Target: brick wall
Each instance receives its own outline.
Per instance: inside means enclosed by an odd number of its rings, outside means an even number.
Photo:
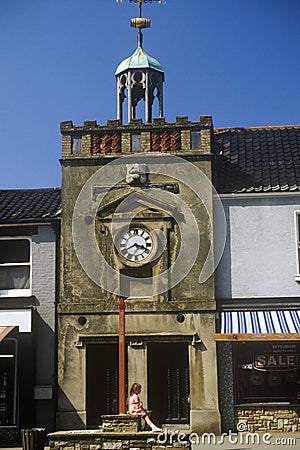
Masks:
[[[200,154],[210,154],[212,149],[212,134],[213,130],[212,119],[210,116],[201,116],[199,121],[189,121],[187,116],[176,117],[176,122],[165,122],[164,118],[156,119],[150,124],[144,124],[141,119],[133,119],[128,125],[122,125],[116,120],[109,120],[106,125],[99,125],[94,121],[85,121],[83,126],[74,126],[72,121],[61,122],[62,144],[62,155],[63,159],[71,158],[78,159],[78,158],[99,157],[116,153],[129,153],[132,151],[131,134],[140,134],[141,152],[164,151],[178,153],[195,151]],[[192,151],[191,144],[191,131],[199,131],[201,138],[201,143],[200,148]],[[81,139],[81,152],[73,152],[72,145],[72,139],[75,137]],[[109,138],[115,137],[118,142],[118,146],[110,142]]]
[[[38,227],[38,234],[32,236],[32,293],[36,300],[36,312],[34,315],[33,331],[36,337],[36,356],[35,385],[41,394],[35,399],[35,405],[36,415],[35,426],[40,427],[45,427],[49,430],[53,430],[54,387],[53,385],[55,377],[55,319],[56,285],[56,233],[50,225],[44,225]]]

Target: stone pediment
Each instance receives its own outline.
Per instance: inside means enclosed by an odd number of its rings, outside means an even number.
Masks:
[[[97,213],[100,220],[105,221],[111,220],[113,216],[121,220],[132,216],[133,212],[135,218],[169,219],[172,218],[172,212],[176,208],[176,204],[172,205],[171,202],[164,202],[147,193],[147,190],[130,188],[122,189],[122,193],[117,191],[112,191],[106,194],[101,203]]]

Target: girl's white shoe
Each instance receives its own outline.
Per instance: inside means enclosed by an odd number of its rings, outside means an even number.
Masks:
[[[160,432],[164,431],[160,428],[154,425],[154,426],[151,427],[151,430],[154,432]]]

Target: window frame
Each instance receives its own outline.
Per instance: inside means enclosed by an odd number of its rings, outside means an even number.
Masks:
[[[294,275],[295,281],[300,282],[300,210],[296,210],[294,215],[295,227],[295,231],[296,251],[296,266],[297,272],[295,276]]]
[[[131,153],[135,153],[133,154],[139,153],[142,151],[141,146],[141,134],[140,132],[136,132],[131,134]]]
[[[21,289],[10,289],[0,290],[0,297],[26,297],[32,295],[32,239],[27,236],[0,236],[0,241],[12,241],[27,240],[29,243],[29,262],[23,263],[7,263],[1,264],[0,262],[0,267],[19,266],[29,266],[29,288]]]
[[[195,150],[200,150],[202,146],[201,137],[201,130],[191,130],[190,133],[190,146],[191,150],[197,151]],[[195,145],[196,141],[195,143],[196,140],[199,144],[200,145]],[[195,138],[197,135],[197,139]]]
[[[82,136],[80,135],[73,135],[72,137],[71,150],[71,154],[75,154],[78,155],[82,153]]]

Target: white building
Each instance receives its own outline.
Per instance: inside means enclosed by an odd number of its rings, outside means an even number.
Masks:
[[[39,426],[51,431],[54,426],[54,388],[56,380],[55,345],[55,317],[57,294],[57,262],[60,200],[60,189],[41,189],[37,190],[0,190],[0,364],[0,442],[7,444],[18,442],[19,429]]]
[[[290,431],[299,431],[300,359],[299,267],[300,160],[300,126],[262,128],[215,130],[215,182],[222,201],[227,221],[227,238],[222,259],[216,273],[216,294],[219,316],[216,338],[219,350],[219,381],[220,407],[223,429],[232,429],[242,422],[249,431],[267,430]]]

